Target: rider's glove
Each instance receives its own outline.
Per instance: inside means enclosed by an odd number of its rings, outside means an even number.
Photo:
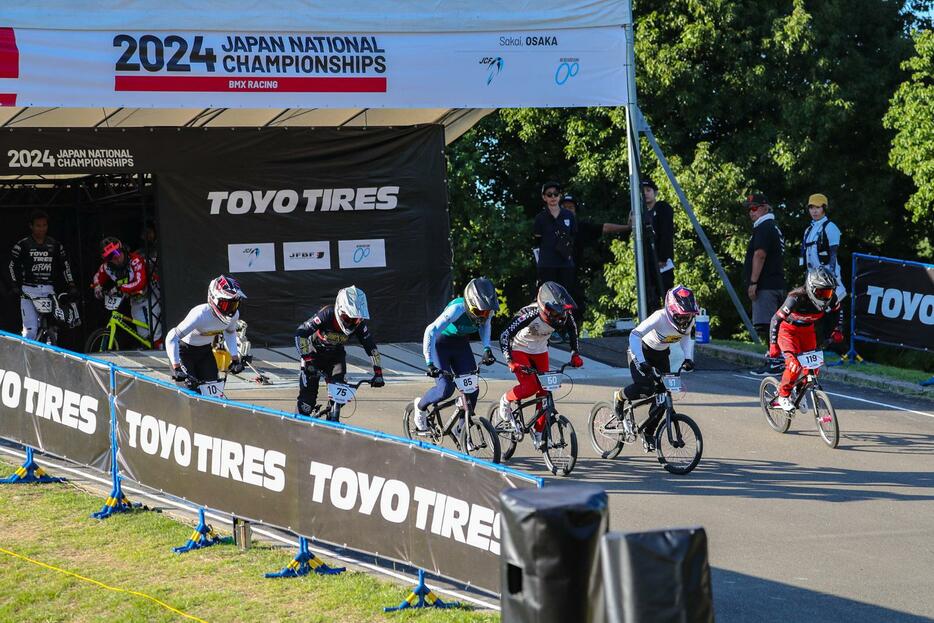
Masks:
[[[237,375],[243,372],[245,365],[241,359],[237,358],[232,360],[228,368],[229,372],[235,375]]]
[[[780,349],[777,343],[774,343],[769,346],[768,356],[771,358],[777,358],[781,357]]]
[[[172,373],[172,377],[174,381],[179,383],[187,381],[188,376],[187,372],[179,364],[173,367]]]
[[[198,391],[199,385],[201,384],[199,380],[193,376],[187,375],[184,381],[186,388],[192,391]]]
[[[570,360],[570,365],[575,368],[580,368],[585,364],[579,354],[575,351],[576,352],[572,352]]]
[[[835,329],[830,335],[830,339],[834,344],[838,344],[842,343],[844,339],[844,334],[840,331]]]
[[[695,368],[695,362],[691,359],[685,359],[682,365],[682,370],[686,372],[692,372]]]
[[[655,375],[653,373],[654,369],[653,366],[646,361],[643,361],[638,363],[638,369],[643,375],[651,377]]]
[[[438,378],[441,374],[441,370],[436,367],[434,363],[429,363],[427,367],[427,373],[426,371],[427,376],[434,378]]]
[[[373,367],[374,375],[370,382],[371,386],[375,388],[379,388],[385,386],[385,382],[383,377],[382,368],[378,366]]]
[[[489,366],[495,363],[495,359],[491,348],[488,347],[484,349],[484,353],[483,357],[480,362],[483,366]]]
[[[99,300],[103,299],[103,288],[99,285],[95,286],[94,287],[94,294],[95,298]]]
[[[517,374],[523,371],[524,366],[518,363],[513,361],[509,361],[508,366],[510,371]]]

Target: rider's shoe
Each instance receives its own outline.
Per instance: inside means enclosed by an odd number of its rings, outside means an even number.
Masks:
[[[532,430],[531,435],[533,446],[536,450],[540,450],[542,447],[542,437],[543,437],[542,433],[538,431]]]
[[[507,423],[511,424],[516,434],[521,434],[521,427],[518,420],[515,416],[510,403],[505,394],[500,399],[498,414],[501,421]]]
[[[650,435],[646,434],[643,437],[643,447],[645,453],[651,453],[655,452],[656,448],[655,447],[654,434]]]
[[[454,425],[451,430],[451,431],[455,438],[460,439],[461,433],[463,429],[464,424],[463,419],[459,419]]]
[[[793,411],[795,409],[794,404],[787,396],[778,396],[772,400],[769,406],[772,408],[779,408],[787,412]]]
[[[428,411],[419,409],[418,405],[421,399],[420,397],[414,399],[413,403],[414,411],[414,420],[417,433],[426,433],[429,431],[428,418]]]
[[[624,412],[624,408],[626,400],[627,400],[621,389],[617,389],[614,393],[614,409],[617,416],[622,416]]]

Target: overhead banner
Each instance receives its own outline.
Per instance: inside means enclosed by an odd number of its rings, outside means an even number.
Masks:
[[[243,128],[11,129],[0,134],[0,175],[144,172],[154,174],[161,253],[165,317],[169,328],[179,323],[192,306],[206,302],[209,281],[223,272],[238,277],[248,297],[239,308],[254,344],[292,344],[296,326],[334,299],[340,288],[355,284],[368,296],[372,330],[377,341],[416,341],[448,299],[452,282],[442,125],[393,128]]]
[[[21,338],[0,332],[0,437],[7,439],[104,471],[110,469],[111,439],[111,420],[108,394],[110,382],[108,366],[95,364],[64,352],[25,343]]]
[[[423,33],[238,32],[189,31],[183,30],[113,31],[6,28],[0,22],[0,93],[6,94],[4,104],[20,106],[210,108],[465,108],[615,106],[626,104],[625,31],[621,26],[508,31]]]
[[[397,440],[326,425],[319,425],[238,406],[197,399],[175,389],[118,372],[116,386],[117,435],[121,471],[136,481],[206,507],[291,530],[298,534],[401,561],[496,592],[499,588],[500,521],[498,495],[506,487],[536,487],[537,481]]]
[[[869,341],[875,341],[929,351],[934,349],[934,265],[859,254],[854,254],[853,262],[854,286],[854,338]]]

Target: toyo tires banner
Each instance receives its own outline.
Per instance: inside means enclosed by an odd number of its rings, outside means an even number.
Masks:
[[[923,350],[934,350],[934,264],[930,264],[859,254],[853,254],[854,336],[857,340],[879,342]]]
[[[0,105],[26,106],[180,108],[184,107],[285,108],[457,108],[611,106],[626,104],[627,82],[624,64],[625,30],[618,26],[523,31],[386,33],[272,32],[157,30],[114,31],[7,28],[0,22]]]

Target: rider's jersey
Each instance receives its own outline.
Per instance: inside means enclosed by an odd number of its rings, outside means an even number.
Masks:
[[[295,343],[301,357],[308,358],[316,353],[331,352],[342,349],[352,336],[356,336],[358,340],[373,361],[373,366],[380,366],[380,361],[375,342],[369,330],[366,320],[361,320],[356,329],[349,335],[345,334],[338,323],[333,304],[322,308],[313,316],[299,326],[295,333]]]
[[[124,265],[119,270],[107,262],[102,263],[92,280],[92,287],[101,287],[105,289],[114,286],[123,294],[130,296],[139,296],[145,293],[148,283],[148,276],[144,259],[136,253],[130,253]]]
[[[787,324],[796,327],[812,327],[815,322],[828,314],[834,313],[837,315],[836,330],[842,331],[843,321],[843,313],[842,306],[835,292],[829,303],[829,311],[825,312],[817,308],[809,298],[804,287],[800,287],[791,291],[783,304],[773,316],[770,323],[769,340],[770,344],[777,343],[778,335],[783,325]]]
[[[64,249],[63,245],[51,237],[46,237],[43,243],[38,243],[32,236],[27,236],[16,243],[11,250],[11,260],[9,266],[9,270],[12,281],[15,285],[54,285],[55,274],[62,274],[66,282],[70,285],[74,283],[71,267]]]
[[[192,346],[203,346],[212,344],[215,336],[222,334],[224,339],[227,351],[234,358],[239,356],[236,331],[239,318],[239,311],[235,312],[230,321],[226,322],[218,318],[208,303],[193,307],[183,321],[170,331],[165,343],[166,351],[170,361],[174,365],[180,362],[180,342]]]
[[[458,297],[449,302],[437,319],[426,328],[423,339],[423,353],[427,364],[440,361],[436,346],[437,339],[440,335],[451,336],[468,336],[479,332],[482,343],[485,348],[490,348],[491,326],[491,319],[487,318],[481,325],[477,325],[467,312],[464,297]]]
[[[500,343],[506,362],[510,361],[513,349],[530,354],[541,354],[548,351],[548,340],[555,329],[541,318],[537,302],[521,309],[500,337]],[[565,327],[569,338],[570,347],[572,351],[578,351],[578,341],[577,328],[573,316],[569,314]]]
[[[629,353],[638,364],[646,361],[642,348],[649,348],[656,351],[667,351],[672,343],[679,342],[683,351],[685,359],[693,359],[694,347],[694,342],[690,334],[690,330],[694,323],[694,318],[683,334],[670,322],[664,309],[659,309],[652,314],[631,331],[629,338]]]

